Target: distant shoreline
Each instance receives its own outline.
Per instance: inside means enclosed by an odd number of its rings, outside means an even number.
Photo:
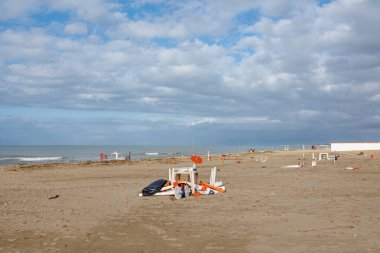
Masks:
[[[10,169],[14,168],[21,169],[28,169],[51,168],[63,167],[82,166],[97,166],[118,165],[127,164],[125,165],[137,164],[147,162],[172,164],[178,162],[184,162],[188,161],[191,163],[190,159],[191,155],[180,155],[182,156],[164,157],[150,157],[131,159],[131,161],[125,160],[102,160],[98,159],[96,160],[78,161],[64,162],[50,162],[28,163],[20,163],[5,165],[0,166],[0,169]],[[213,159],[217,158],[219,161],[221,159],[221,155],[226,155],[226,160],[231,159],[236,159],[237,154],[242,157],[252,155],[250,156],[258,155],[276,153],[288,153],[288,154],[301,152],[306,153],[311,153],[315,152],[326,151],[325,149],[318,149],[314,150],[308,149],[300,149],[296,150],[261,150],[253,152],[249,152],[217,153],[210,153],[210,157]],[[206,161],[208,156],[207,152],[202,154],[195,154]]]

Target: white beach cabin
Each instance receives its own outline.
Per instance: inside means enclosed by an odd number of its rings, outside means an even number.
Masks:
[[[331,145],[331,150],[332,152],[351,151],[367,151],[380,150],[380,142],[332,142]]]

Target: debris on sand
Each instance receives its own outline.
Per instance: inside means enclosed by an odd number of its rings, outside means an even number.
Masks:
[[[195,164],[191,167],[175,168],[169,169],[169,180],[161,179],[155,181],[143,189],[139,196],[171,196],[171,200],[173,197],[178,200],[186,197],[193,196],[209,195],[211,194],[224,193],[226,189],[222,182],[216,182],[216,174],[217,168],[215,167],[211,168],[210,182],[198,181],[198,169],[196,165],[202,163],[202,159],[194,155],[191,159]]]

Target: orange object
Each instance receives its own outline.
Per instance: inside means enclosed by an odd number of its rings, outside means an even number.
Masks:
[[[180,181],[174,181],[173,184],[173,188],[177,187],[178,185],[182,184],[182,185],[186,183],[186,180],[182,179],[178,180]]]
[[[222,189],[222,188],[214,186],[210,184],[206,183],[202,181],[200,181],[200,185],[202,185],[214,190],[216,190],[216,191],[224,193],[226,191]]]
[[[203,195],[199,192],[195,192],[197,193],[192,194],[192,196],[197,197],[198,197]]]
[[[224,155],[221,155],[221,164],[223,167],[224,163],[224,162],[226,155],[222,154]]]
[[[194,163],[199,164],[203,163],[202,162],[202,158],[198,156],[192,156],[191,159]]]

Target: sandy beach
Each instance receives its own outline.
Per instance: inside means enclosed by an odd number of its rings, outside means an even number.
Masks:
[[[223,181],[227,189],[225,193],[176,200],[171,197],[137,197],[142,189],[154,180],[168,177],[168,168],[193,165],[189,158],[140,160],[129,163],[122,161],[35,165],[15,165],[0,168],[0,252],[219,252],[380,252],[380,152],[367,152],[375,155],[373,159],[358,152],[342,153],[336,162],[324,160],[318,161],[316,168],[311,167],[311,152],[317,156],[320,151],[280,151],[276,152],[241,154],[239,163],[231,154],[222,167],[219,155],[209,161],[203,156],[204,162],[199,170],[201,180],[209,181],[211,167],[217,166],[218,170],[216,177],[217,181]],[[281,167],[296,164],[300,161],[305,162],[305,167],[301,169]],[[260,162],[260,157],[268,157],[265,163]],[[349,171],[346,167],[358,168]]]

